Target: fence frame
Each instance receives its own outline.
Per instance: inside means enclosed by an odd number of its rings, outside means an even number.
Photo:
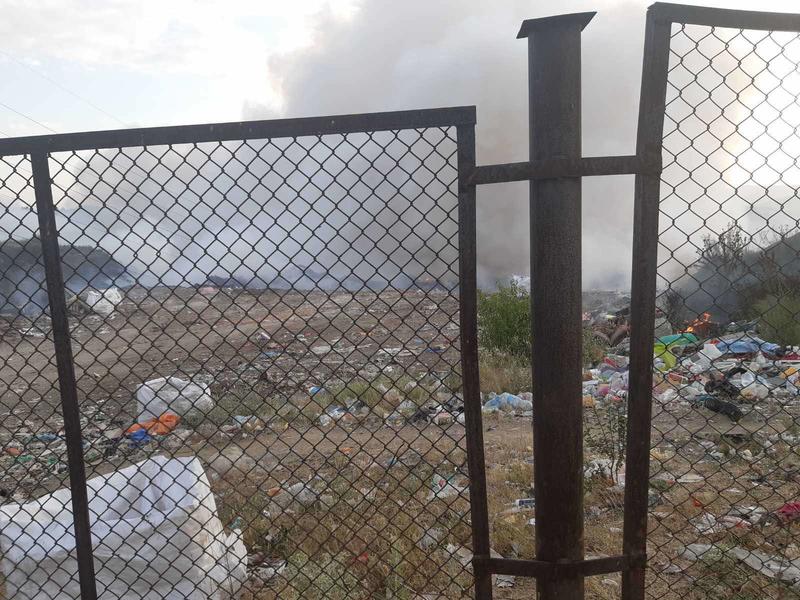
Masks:
[[[100,131],[0,139],[0,156],[29,156],[30,160],[53,334],[68,461],[79,582],[82,600],[97,600],[97,593],[90,525],[89,506],[76,380],[64,282],[49,163],[50,153],[127,147],[245,141],[252,139],[286,138],[415,129],[453,127],[457,132],[459,279],[461,366],[464,377],[465,430],[471,497],[479,501],[477,506],[471,503],[473,523],[485,525],[473,528],[476,548],[488,547],[489,537],[483,450],[481,407],[478,377],[475,188],[464,183],[475,165],[475,134],[476,111],[474,106],[457,107],[272,120]]]
[[[651,432],[653,372],[652,365],[652,346],[654,337],[659,235],[662,145],[672,24],[681,24],[738,29],[800,32],[800,14],[764,12],[713,8],[657,2],[649,7],[647,14],[636,153],[642,164],[659,166],[651,172],[637,172],[635,184],[631,295],[631,316],[626,473],[628,481],[648,481]],[[647,537],[647,486],[627,486],[625,492],[623,554],[645,556]],[[623,573],[622,600],[638,600],[645,597],[645,565]]]

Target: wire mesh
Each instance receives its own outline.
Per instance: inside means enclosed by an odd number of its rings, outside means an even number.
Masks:
[[[431,594],[461,598],[471,590],[470,533],[459,340],[457,151],[456,127],[444,127],[55,152],[49,157],[81,417],[98,597],[201,598],[370,598]],[[17,522],[18,536],[2,536],[7,597],[54,598],[63,590],[78,598],[75,558],[57,383],[40,265],[24,253],[39,246],[27,159],[3,158],[2,194],[14,197],[1,221],[9,237],[3,256],[6,313],[2,393],[4,408],[3,511],[28,511],[33,523]],[[34,502],[54,490],[55,505]],[[48,542],[32,544],[33,526]],[[7,273],[35,264],[18,279]]]
[[[798,513],[798,391],[795,386],[798,355],[798,210],[800,95],[800,39],[797,34],[676,24],[672,27],[663,146],[664,165],[660,210],[658,319],[656,325],[654,394],[651,467],[652,506],[650,512],[648,597],[796,598],[800,552],[794,538]]]

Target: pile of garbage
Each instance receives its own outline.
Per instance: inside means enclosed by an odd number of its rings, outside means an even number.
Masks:
[[[654,382],[656,399],[663,404],[681,402],[688,406],[707,409],[737,421],[760,402],[773,401],[784,404],[800,402],[800,349],[781,345],[762,339],[753,331],[741,333],[730,333],[702,340],[692,332],[680,332],[662,336],[655,340],[653,353],[656,376]],[[585,406],[593,406],[597,403],[620,403],[628,394],[628,358],[624,353],[627,349],[618,347],[604,357],[600,364],[585,373],[583,388]]]
[[[104,410],[101,403],[97,406],[88,405],[82,408],[81,423],[84,459],[87,464],[98,463],[104,460],[139,460],[149,455],[148,446],[153,443],[153,448],[180,446],[192,431],[180,428],[183,418],[192,413],[206,413],[215,406],[207,386],[199,381],[188,381],[175,377],[153,379],[140,385],[136,392],[138,415],[133,424],[109,417]],[[0,495],[8,499],[10,489],[16,489],[15,499],[20,500],[50,478],[63,478],[68,474],[67,447],[62,418],[55,416],[42,423],[26,420],[11,433],[1,434],[0,468],[4,475],[0,485]]]
[[[533,407],[532,400],[532,393],[528,392],[524,392],[516,395],[505,392],[498,395],[494,393],[489,393],[483,405],[482,412],[490,414],[499,412],[520,414],[523,416],[532,416]]]

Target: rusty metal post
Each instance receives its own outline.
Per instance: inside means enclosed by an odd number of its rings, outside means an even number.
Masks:
[[[75,551],[82,600],[96,600],[97,596],[90,525],[90,519],[78,399],[62,269],[47,152],[37,151],[30,154],[39,226],[39,230],[46,280],[53,334],[67,450],[75,542]]]
[[[532,368],[533,381],[534,481],[536,496],[536,552],[538,561],[582,561],[584,550],[583,488],[581,241],[581,177],[565,177],[530,181],[532,335],[533,339]],[[580,160],[581,154],[581,33],[595,13],[590,12],[528,20],[523,23],[517,38],[528,38],[530,161],[544,161],[550,159]],[[584,578],[577,576],[554,580],[538,579],[539,596],[543,600],[571,600],[584,598]]]
[[[476,244],[476,187],[467,180],[475,166],[475,124],[457,127],[458,151],[458,169],[459,273],[460,333],[467,452],[470,486],[470,501],[473,543],[475,583],[475,600],[492,600],[491,574],[481,567],[481,559],[490,559],[490,540],[479,378],[477,334],[477,267]]]
[[[647,18],[637,138],[637,155],[641,161],[660,166],[656,172],[636,174],[635,186],[631,302],[631,319],[626,472],[623,553],[627,555],[644,556],[646,552],[653,366],[653,355],[659,220],[660,172],[671,24],[666,20],[658,19],[651,6]],[[624,573],[622,579],[622,598],[626,600],[641,600],[645,593],[645,568],[642,560],[642,565]]]

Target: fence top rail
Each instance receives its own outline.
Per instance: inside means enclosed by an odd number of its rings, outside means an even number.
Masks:
[[[8,138],[0,139],[0,156],[29,154],[33,152],[55,152],[193,143],[234,141],[238,140],[294,137],[439,127],[447,127],[476,124],[476,106],[457,107],[297,118],[144,128],[110,130]]]
[[[794,13],[782,13],[714,8],[670,3],[656,2],[649,7],[648,12],[657,20],[673,23],[737,29],[794,32],[800,32],[800,14]]]

